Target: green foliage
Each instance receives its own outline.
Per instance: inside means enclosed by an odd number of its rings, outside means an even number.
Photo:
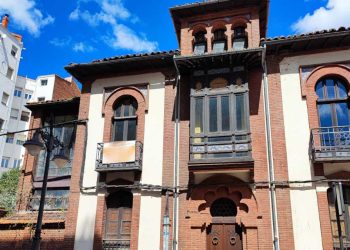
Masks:
[[[18,169],[12,169],[7,172],[3,173],[1,177],[0,178],[0,206],[10,213],[14,210],[16,203],[16,196],[18,185],[19,178],[20,174],[20,170]]]

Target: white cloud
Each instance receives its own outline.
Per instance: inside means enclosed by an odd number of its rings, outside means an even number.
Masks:
[[[19,28],[29,31],[32,35],[36,36],[40,36],[40,30],[45,26],[50,24],[54,22],[54,18],[50,15],[44,16],[42,12],[39,9],[35,8],[35,4],[36,4],[34,0],[0,0],[0,12],[4,13],[8,13],[10,16],[10,20],[17,24]]]
[[[157,50],[158,46],[157,42],[151,41],[148,40],[145,35],[139,34],[137,32],[126,25],[119,22],[127,22],[134,23],[139,22],[138,17],[131,14],[129,10],[124,7],[122,0],[80,0],[76,9],[70,13],[69,18],[71,20],[82,20],[92,27],[96,27],[101,24],[108,24],[113,33],[110,35],[104,35],[102,39],[104,41],[113,48],[130,50],[134,52],[151,51]],[[81,4],[87,2],[93,2],[98,5],[100,9],[96,12],[92,12],[88,10],[84,10]]]
[[[93,47],[82,42],[79,42],[74,44],[72,49],[76,52],[80,52],[84,53],[86,52],[90,52],[94,50],[94,47]]]
[[[158,48],[158,43],[156,42],[148,41],[146,37],[142,37],[138,36],[135,32],[126,26],[121,24],[120,24],[114,27],[114,37],[111,38],[106,40],[107,43],[114,48],[119,49],[125,49],[130,50],[135,52],[144,51],[151,52],[149,51],[154,51]]]
[[[53,39],[49,41],[49,43],[57,47],[63,47],[68,46],[71,42],[71,37],[66,37],[68,38],[53,38]]]
[[[292,28],[295,32],[302,33],[310,32],[318,30],[336,28],[343,26],[347,27],[350,26],[350,18],[349,14],[350,6],[350,0],[328,0],[328,1],[325,7],[321,7],[310,14],[310,13],[306,14],[305,16],[300,18],[297,22],[292,25]]]

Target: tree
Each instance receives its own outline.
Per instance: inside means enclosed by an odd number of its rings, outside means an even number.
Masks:
[[[18,169],[12,169],[2,174],[0,178],[0,207],[4,208],[8,213],[10,213],[15,209],[16,201],[16,196],[18,185],[19,178],[20,174],[20,170]]]

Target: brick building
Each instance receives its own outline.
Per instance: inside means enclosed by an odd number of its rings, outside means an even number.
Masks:
[[[77,125],[71,174],[69,178],[68,205],[53,213],[60,215],[55,223],[47,223],[43,237],[44,248],[77,249],[328,249],[339,249],[341,243],[348,248],[349,222],[349,192],[346,185],[349,181],[349,116],[348,99],[350,87],[350,29],[343,28],[294,36],[265,39],[269,5],[267,0],[228,1],[222,0],[176,6],[170,10],[181,50],[105,58],[88,63],[67,65],[66,69],[83,84],[77,119],[88,120],[87,125]],[[21,230],[2,226],[7,239],[22,239]],[[339,218],[332,191],[333,186],[341,196],[337,196],[344,210]],[[36,186],[27,180],[27,193]],[[24,171],[23,178],[31,179],[31,173]],[[26,164],[33,169],[33,159]],[[342,228],[340,239],[337,224]],[[331,185],[340,181],[343,185]]]

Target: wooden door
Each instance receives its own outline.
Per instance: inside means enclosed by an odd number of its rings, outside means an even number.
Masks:
[[[214,223],[208,227],[207,244],[207,250],[242,250],[242,242],[240,228],[237,224]]]

